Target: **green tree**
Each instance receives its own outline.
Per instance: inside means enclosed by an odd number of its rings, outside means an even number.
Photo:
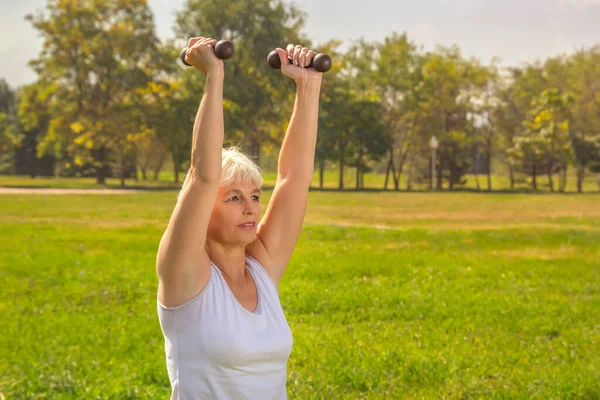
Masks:
[[[507,77],[498,80],[496,93],[499,100],[499,104],[492,114],[492,119],[499,138],[499,143],[505,152],[505,158],[508,164],[509,180],[511,189],[515,188],[515,173],[518,166],[527,174],[537,171],[537,164],[528,165],[536,168],[526,168],[527,161],[533,158],[521,159],[524,153],[520,153],[515,146],[517,139],[525,134],[525,127],[523,123],[527,118],[527,114],[532,107],[532,101],[547,85],[542,73],[542,67],[539,63],[519,68],[509,68]],[[527,146],[531,145],[530,141],[525,141]]]
[[[600,46],[596,46],[587,51],[581,50],[574,54],[568,61],[568,74],[567,81],[570,89],[574,94],[574,101],[570,108],[571,113],[570,138],[574,154],[574,159],[577,171],[577,186],[578,192],[582,192],[586,170],[592,165],[596,148],[594,144],[600,136]]]
[[[46,102],[51,118],[48,129],[39,145],[38,151],[43,154],[52,147],[59,158],[65,158],[77,165],[93,163],[98,183],[103,184],[108,173],[111,154],[121,167],[130,153],[128,138],[139,129],[131,122],[136,120],[132,114],[136,112],[134,105],[135,90],[146,86],[160,71],[161,57],[158,40],[155,35],[151,12],[145,0],[75,1],[49,0],[44,12],[26,17],[44,38],[43,48],[38,58],[30,63],[38,74],[39,91],[51,94]],[[121,179],[123,184],[123,172],[121,168]]]
[[[285,131],[284,121],[293,103],[293,81],[280,78],[280,72],[271,70],[266,63],[266,56],[277,47],[285,48],[288,43],[301,44],[310,48],[310,42],[299,34],[304,22],[304,14],[296,8],[281,1],[263,0],[250,1],[242,0],[217,0],[210,2],[199,0],[189,0],[177,16],[176,35],[183,40],[195,36],[206,36],[218,39],[230,39],[236,45],[234,59],[225,63],[226,77],[224,91],[226,140],[236,140],[245,141],[253,157],[259,164],[261,148],[277,148],[281,145]],[[201,80],[200,74],[194,74],[192,79]]]
[[[436,52],[427,53],[423,69],[423,87],[421,91],[420,111],[423,116],[423,131],[430,135],[421,135],[421,153],[424,157],[431,134],[435,134],[439,141],[437,172],[437,181],[436,185],[438,190],[442,188],[442,179],[447,179],[450,191],[457,184],[465,184],[464,175],[471,169],[471,151],[474,138],[474,130],[471,122],[468,117],[472,110],[472,95],[474,88],[483,86],[487,84],[487,69],[483,67],[475,60],[465,60],[457,47],[447,48],[440,47]]]
[[[355,157],[351,165],[356,168],[356,190],[364,189],[364,174],[371,171],[371,168],[367,165],[367,161],[379,161],[382,156],[385,155],[387,148],[387,135],[386,128],[381,118],[381,104],[377,98],[365,98],[354,100],[351,104],[351,130],[353,134],[351,144]]]
[[[487,190],[492,192],[492,179],[491,181],[492,167],[491,161],[495,153],[499,141],[498,138],[497,122],[494,117],[494,113],[500,106],[500,101],[497,95],[497,88],[499,76],[496,66],[492,66],[485,71],[486,77],[481,85],[475,85],[469,94],[471,99],[471,109],[468,115],[474,134],[474,141],[476,153],[479,161],[480,152],[481,148],[486,163],[485,168],[487,175]],[[475,175],[477,190],[480,190],[478,175]]]
[[[388,162],[386,168],[386,177],[383,188],[386,189],[391,174],[395,190],[399,189],[400,178],[408,155],[418,144],[420,114],[419,109],[419,91],[423,79],[421,65],[423,58],[418,53],[416,45],[408,40],[406,33],[401,35],[393,34],[387,37],[377,46],[376,73],[373,80],[382,104],[381,112],[383,121],[387,128],[387,140]]]
[[[530,134],[538,135],[542,142],[542,146],[546,171],[550,191],[554,191],[554,187],[552,175],[557,169],[560,173],[561,179],[560,178],[559,189],[563,193],[566,185],[566,176],[567,166],[571,156],[572,151],[571,144],[569,140],[569,127],[570,123],[569,112],[569,108],[573,101],[573,96],[569,93],[563,94],[557,89],[549,89],[542,92],[539,97],[534,100],[534,107],[530,115],[530,119],[524,123]]]
[[[322,137],[318,139],[318,147],[317,151],[321,160],[326,159],[335,160],[339,170],[339,177],[338,190],[344,190],[344,167],[349,165],[354,155],[350,145],[353,139],[353,131],[352,126],[353,118],[352,114],[353,110],[352,98],[353,94],[347,81],[340,79],[335,84],[327,86],[324,95],[327,100],[322,104],[319,119],[319,133]]]
[[[338,110],[338,106],[337,101],[344,101],[347,92],[345,84],[340,73],[343,66],[343,54],[339,51],[340,41],[331,41],[323,46],[323,51],[330,55],[335,62],[322,83],[321,90],[320,106],[317,141],[315,156],[315,162],[319,172],[319,187],[322,191],[324,184],[324,173],[326,160],[335,161],[338,159],[338,153],[336,149],[337,141],[337,136],[340,131],[339,122],[338,118],[341,116]],[[342,102],[338,105],[343,107],[346,104]],[[343,176],[343,165],[340,170]]]
[[[37,82],[24,86],[21,91],[18,114],[20,123],[22,127],[23,137],[20,150],[24,152],[24,157],[26,164],[24,169],[32,179],[36,177],[39,172],[46,175],[62,171],[61,164],[56,168],[56,154],[61,152],[61,147],[64,143],[56,141],[55,145],[49,148],[45,148],[37,145],[43,137],[48,134],[49,125],[51,120],[50,110],[48,104],[55,90],[55,85],[39,80]],[[45,171],[38,171],[37,165],[39,160],[44,157],[51,159],[52,161],[53,170]]]
[[[590,171],[597,174],[597,181],[599,192],[600,190],[600,134],[592,144],[588,147],[591,155],[590,157],[589,166]]]
[[[19,131],[19,126],[16,114],[16,94],[8,85],[4,79],[0,79],[0,172],[13,172],[15,161],[15,150],[20,144],[22,140],[22,135]]]

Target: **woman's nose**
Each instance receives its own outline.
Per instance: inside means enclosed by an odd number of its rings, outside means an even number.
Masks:
[[[245,202],[244,207],[244,213],[247,214],[253,214],[255,211],[255,209],[254,205],[250,202]]]

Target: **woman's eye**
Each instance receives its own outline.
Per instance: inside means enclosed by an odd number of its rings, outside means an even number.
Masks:
[[[259,201],[259,196],[252,196],[257,200],[255,201]]]
[[[230,200],[238,199],[238,196],[233,196]]]

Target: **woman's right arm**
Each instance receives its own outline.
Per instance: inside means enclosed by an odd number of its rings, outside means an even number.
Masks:
[[[223,111],[223,85],[224,73],[223,62],[216,57],[213,50],[216,40],[204,38],[191,38],[185,60],[206,74],[206,87],[194,122],[190,170],[166,229],[160,242],[156,262],[157,273],[159,280],[158,298],[164,306],[177,306],[192,298],[204,288],[210,276],[210,261],[205,249],[205,243],[208,225],[219,187],[221,171],[221,156],[224,134]]]

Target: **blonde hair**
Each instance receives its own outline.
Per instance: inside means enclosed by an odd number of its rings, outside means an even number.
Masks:
[[[227,148],[222,148],[222,160],[221,171],[220,186],[228,186],[235,183],[246,182],[250,181],[254,183],[260,188],[263,184],[263,180],[261,171],[257,164],[242,152],[240,146],[232,146]],[[179,197],[191,179],[190,169],[186,174],[182,188],[177,197]]]

